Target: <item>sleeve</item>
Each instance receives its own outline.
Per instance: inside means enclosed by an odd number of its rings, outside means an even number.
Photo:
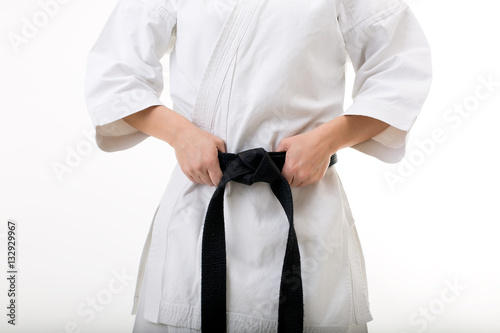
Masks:
[[[96,131],[96,142],[99,148],[108,152],[127,149],[136,145],[149,136],[139,131],[125,122],[122,118],[151,106],[164,104],[158,99],[163,89],[162,65],[159,60],[172,49],[175,42],[176,20],[176,5],[170,0],[120,0],[109,17],[88,56],[85,84],[85,97],[89,114]]]
[[[375,157],[384,162],[393,163],[401,161],[405,154],[408,134],[420,111],[430,89],[432,69],[429,45],[419,24],[407,4],[399,0],[341,0],[338,19],[347,52],[352,62],[356,74],[353,89],[353,104],[343,112],[347,115],[361,115],[375,118],[390,124],[389,128],[372,138],[353,146],[354,149]]]

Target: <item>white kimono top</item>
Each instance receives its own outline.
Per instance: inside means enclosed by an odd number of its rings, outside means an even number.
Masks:
[[[170,92],[174,110],[186,117],[199,127],[223,139],[230,154],[258,147],[274,152],[281,139],[308,131],[342,114],[364,115],[379,119],[391,125],[385,132],[352,147],[386,162],[398,162],[404,156],[406,139],[427,95],[431,79],[430,51],[425,36],[408,6],[400,0],[120,0],[89,55],[86,85],[86,101],[96,132],[97,145],[104,151],[115,151],[130,148],[148,137],[126,123],[121,118],[154,105],[161,105],[159,98],[163,88],[161,58],[169,53]],[[349,205],[334,165],[329,168],[320,182],[301,188],[293,187],[294,219],[301,257],[304,294],[304,323],[306,332],[343,332],[350,325],[371,321],[363,256]],[[289,221],[267,183],[256,183],[250,186],[230,181],[226,188],[224,205],[227,258],[227,315],[229,332],[275,332],[277,325],[280,281]],[[144,278],[145,318],[151,322],[200,329],[201,235],[207,207],[215,187],[192,183],[176,165],[155,215],[142,257],[133,314]],[[347,55],[351,59],[356,73],[353,91],[354,104],[344,110],[344,71]]]

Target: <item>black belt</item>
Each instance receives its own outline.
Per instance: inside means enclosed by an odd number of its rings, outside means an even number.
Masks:
[[[296,235],[293,224],[293,203],[291,189],[287,180],[281,174],[285,159],[286,152],[267,152],[262,148],[256,148],[241,152],[237,154],[218,152],[219,162],[223,175],[212,197],[207,210],[203,231],[202,248],[201,308],[201,328],[203,332],[214,332],[219,333],[226,332],[226,257],[223,201],[225,186],[231,180],[248,185],[258,182],[267,182],[285,210],[289,223],[289,229],[280,287],[280,296],[278,320],[278,333],[303,332],[303,295],[300,264],[300,254]],[[335,164],[337,160],[336,154],[332,154],[329,166]]]

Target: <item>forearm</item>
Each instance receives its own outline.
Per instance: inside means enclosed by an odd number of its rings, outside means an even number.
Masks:
[[[173,147],[176,138],[181,131],[192,124],[189,120],[176,112],[162,105],[153,106],[125,117],[122,119],[133,127],[142,132],[157,138],[166,142]]]
[[[343,148],[349,147],[367,140],[386,130],[390,125],[380,120],[368,116],[352,115],[342,115],[327,122],[319,126],[317,129],[320,141],[326,144],[327,150],[332,154]]]
[[[216,136],[199,128],[186,118],[172,110],[164,106],[153,106],[123,118],[130,125],[144,133],[148,134],[164,141],[171,145],[175,151],[176,158],[181,169],[190,180],[195,183],[206,184],[212,186],[217,185],[222,177],[222,172],[219,165],[218,156],[218,151],[225,152],[225,142]]]

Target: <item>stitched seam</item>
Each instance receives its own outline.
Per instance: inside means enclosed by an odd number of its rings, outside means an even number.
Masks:
[[[400,7],[402,7],[398,10],[394,12],[388,9],[384,9],[366,18],[360,22],[354,25],[354,27],[342,37],[347,40],[353,33],[361,28],[374,22],[380,22],[387,19],[393,15],[395,15],[403,11],[407,8],[407,6],[404,2]],[[353,19],[353,15],[350,15],[352,20]]]
[[[135,1],[140,2],[150,9],[149,10],[157,14],[164,19],[169,23],[173,25],[175,25],[177,18],[173,15],[169,9],[164,6],[160,5],[158,5],[154,6],[143,0],[128,0],[131,1]]]

